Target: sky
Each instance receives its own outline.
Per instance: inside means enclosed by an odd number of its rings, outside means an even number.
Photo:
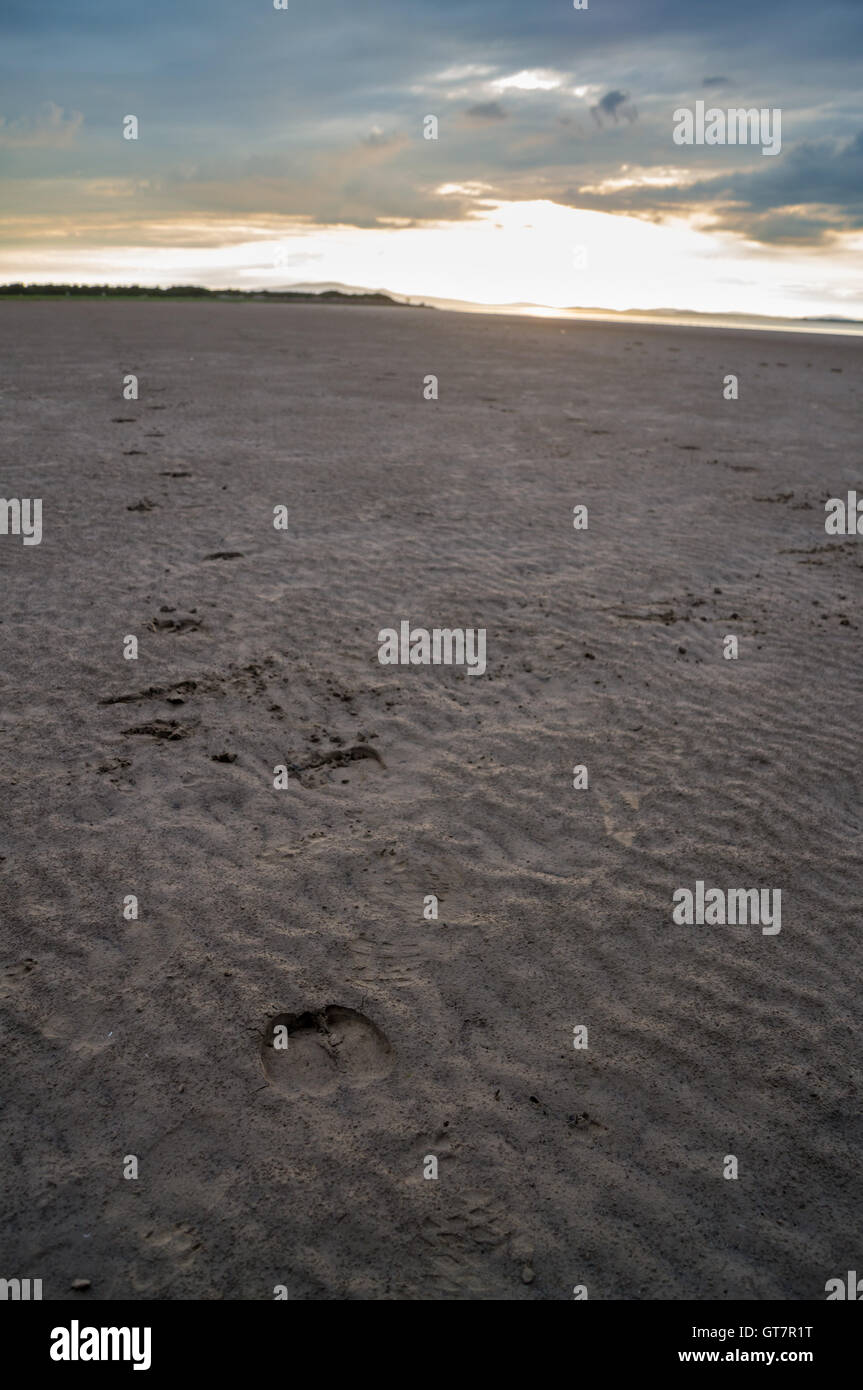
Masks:
[[[286,10],[260,0],[4,0],[0,11],[0,280],[257,288],[336,282],[408,295],[503,303],[863,318],[863,0],[588,0],[587,10],[556,0],[290,0]],[[724,113],[734,107],[782,113],[777,153],[751,143],[676,143],[677,113],[699,103]],[[128,115],[138,118],[138,139],[123,138]]]

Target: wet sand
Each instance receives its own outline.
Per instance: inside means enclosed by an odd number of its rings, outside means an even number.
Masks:
[[[6,303],[0,309],[3,496],[43,498],[42,544],[2,535],[0,928],[3,1073],[3,1275],[43,1278],[45,1299],[271,1299],[282,1284],[292,1299],[570,1299],[577,1284],[593,1299],[823,1299],[825,1281],[860,1265],[861,589],[863,538],[826,536],[823,502],[860,485],[859,339],[484,317],[404,308],[107,302]],[[487,630],[488,671],[380,665],[379,629],[411,624]],[[782,890],[782,929],[672,923],[672,894],[695,884]],[[740,400],[722,399],[726,374],[739,376]],[[122,399],[128,373],[139,376],[139,399]],[[422,398],[427,375],[439,377],[439,400]],[[573,788],[573,766],[588,767],[589,788]],[[586,532],[571,524],[577,504],[589,507]],[[723,658],[726,635],[738,636],[739,659]],[[290,509],[287,532],[272,526],[278,505]]]

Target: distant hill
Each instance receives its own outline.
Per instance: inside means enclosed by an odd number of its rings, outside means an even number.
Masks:
[[[234,301],[304,302],[348,303],[392,307],[404,307],[402,302],[381,291],[362,291],[350,292],[332,287],[315,292],[311,288],[270,290],[211,289],[198,286],[174,286],[166,288],[133,285],[128,286],[47,284],[25,284],[19,282],[0,286],[0,297],[29,297],[34,298],[57,297],[96,298],[193,299]]]
[[[798,319],[754,314],[713,312],[668,308],[613,310],[600,307],[575,306],[559,309],[524,301],[507,303],[483,303],[431,296],[422,299],[336,282],[296,283],[273,289],[216,289],[195,285],[162,287],[64,284],[32,284],[17,282],[0,286],[0,298],[112,298],[121,299],[210,300],[248,302],[348,304],[394,308],[416,308],[492,314],[508,314],[565,317],[625,322],[636,321],[686,325],[744,328],[789,328],[812,325],[812,331],[827,331],[833,325],[837,331],[859,334],[863,321],[843,316],[812,316]]]

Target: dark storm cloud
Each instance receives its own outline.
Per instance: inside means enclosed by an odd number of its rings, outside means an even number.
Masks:
[[[721,5],[679,0],[617,0],[578,11],[555,0],[358,0],[293,0],[288,11],[274,11],[269,0],[154,0],[145,6],[98,0],[79,6],[64,0],[4,0],[0,21],[0,157],[6,215],[78,216],[121,228],[125,218],[195,219],[289,215],[370,227],[383,218],[424,219],[470,215],[471,196],[436,194],[439,185],[483,183],[498,198],[558,197],[575,205],[654,216],[683,208],[709,212],[719,224],[767,241],[798,233],[805,239],[861,224],[860,169],[854,137],[862,122],[863,4],[860,0],[727,0]],[[702,75],[734,72],[734,105],[783,108],[783,149],[770,161],[743,149],[676,148],[671,141],[672,112],[729,79]],[[643,171],[682,167],[687,175],[670,187],[614,188],[623,166]],[[121,120],[128,112],[140,116],[142,138],[135,144],[121,140]],[[422,140],[423,117],[438,116],[440,140]]]
[[[466,114],[469,118],[485,120],[500,120],[505,118],[507,114],[498,101],[489,101],[491,102],[479,103],[467,109]]]
[[[604,118],[608,118],[616,122],[623,116],[630,121],[634,120],[637,114],[634,109],[628,102],[628,94],[617,90],[612,90],[604,95],[598,103],[591,107],[591,112],[598,124],[602,125]]]
[[[863,227],[863,131],[844,141],[802,142],[787,152],[787,160],[774,159],[763,169],[736,171],[727,169],[685,187],[620,189],[601,196],[578,187],[556,191],[554,198],[566,206],[642,214],[710,209],[714,227],[741,233],[764,243],[787,243],[814,244],[828,240],[837,232]]]

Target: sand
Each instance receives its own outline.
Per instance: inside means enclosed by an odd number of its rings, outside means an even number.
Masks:
[[[578,1285],[593,1299],[823,1299],[826,1280],[859,1266],[861,897],[860,606],[863,538],[825,535],[824,500],[859,485],[859,342],[849,338],[473,316],[410,309],[106,302],[2,305],[2,495],[43,498],[43,543],[0,535],[2,688],[2,1275],[43,1278],[45,1299],[272,1299],[278,1285],[293,1299],[571,1299]],[[400,622],[487,629],[488,672],[379,665],[377,632]],[[783,929],[672,923],[672,894],[696,884],[781,889]],[[739,375],[740,400],[722,399],[726,374]],[[140,377],[139,400],[122,399],[126,373]],[[426,375],[439,376],[439,400],[423,400]],[[576,504],[588,505],[588,530],[572,528]],[[275,506],[289,507],[288,532],[273,528]],[[739,659],[723,658],[725,635],[739,637]],[[573,788],[574,765],[588,766],[589,788]],[[289,1047],[272,1047],[281,1019]]]

